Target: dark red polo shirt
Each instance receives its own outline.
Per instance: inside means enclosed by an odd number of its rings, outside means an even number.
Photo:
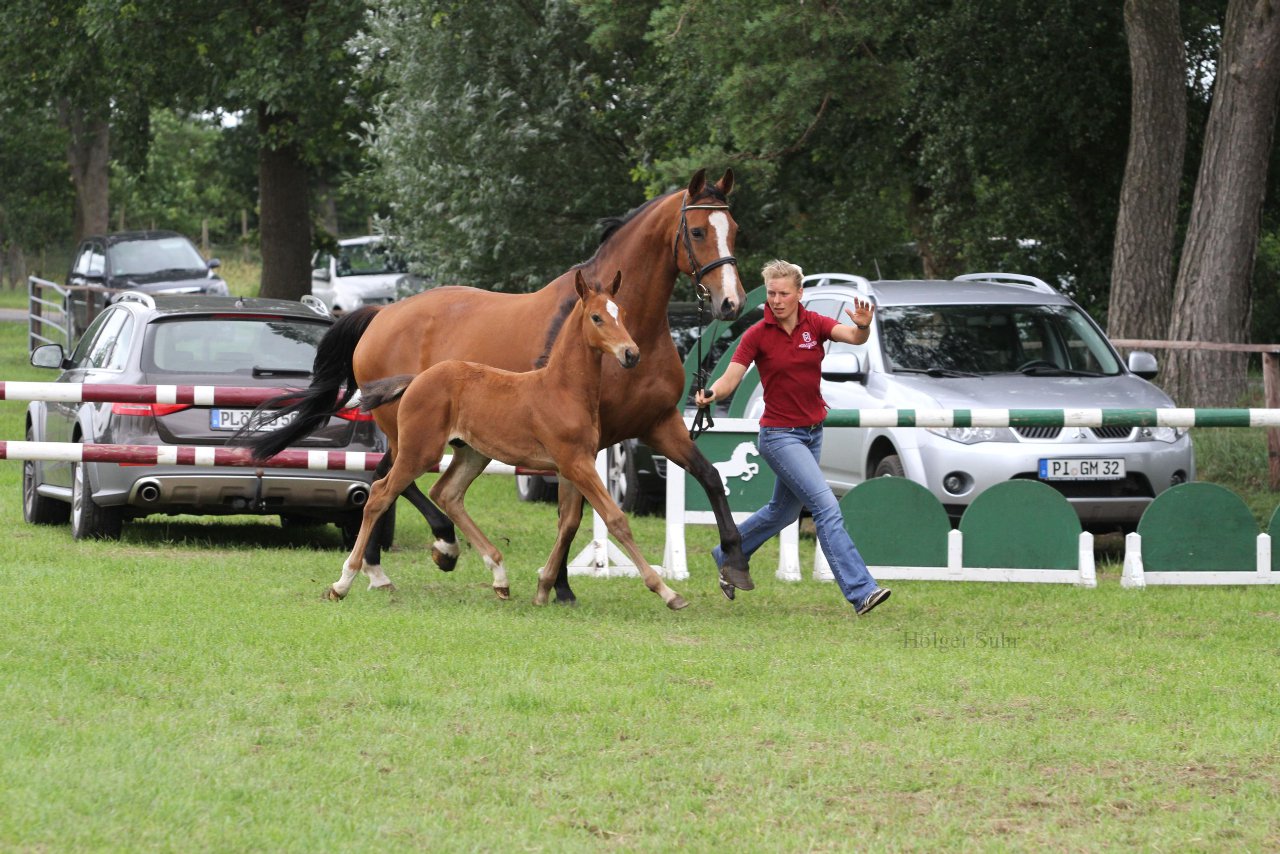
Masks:
[[[764,309],[764,318],[744,333],[731,360],[748,368],[754,360],[764,387],[765,410],[760,423],[770,427],[795,427],[815,424],[825,420],[827,406],[820,393],[821,365],[824,354],[824,345],[838,321],[798,306],[797,323],[790,336],[785,332],[766,305]]]

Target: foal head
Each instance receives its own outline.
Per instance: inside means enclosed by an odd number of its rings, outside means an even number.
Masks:
[[[611,285],[607,289],[598,283],[587,284],[580,271],[575,271],[575,284],[581,305],[582,334],[589,346],[604,353],[613,355],[624,368],[632,368],[639,362],[640,356],[638,348],[624,325],[624,311],[613,299],[620,285],[621,271],[617,272]]]

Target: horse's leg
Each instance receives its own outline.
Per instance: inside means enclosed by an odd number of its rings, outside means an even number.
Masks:
[[[457,525],[482,558],[493,574],[493,588],[499,599],[509,599],[510,591],[502,553],[483,533],[466,511],[464,501],[465,494],[470,485],[483,471],[490,459],[468,447],[454,449],[453,460],[446,471],[431,488],[430,495]]]
[[[436,538],[432,546],[432,559],[442,571],[452,571],[455,567],[459,552],[453,522],[432,503],[415,483],[411,482],[402,494],[427,520]],[[377,567],[380,563],[381,545],[385,538],[385,528],[388,523],[386,516],[380,516],[364,553],[364,562]],[[393,461],[393,453],[388,450],[375,470],[375,478],[383,477],[390,471]]]
[[[344,563],[340,578],[326,592],[327,598],[335,601],[343,599],[347,594],[356,575],[363,570],[370,577],[370,588],[394,590],[394,586],[376,563],[366,563],[367,548],[375,525],[408,482],[412,481],[415,475],[404,467],[392,466],[391,471],[372,485],[369,497],[364,507],[361,527],[349,556]]]
[[[672,409],[667,417],[656,423],[646,436],[641,437],[652,448],[690,473],[704,489],[716,518],[720,539],[720,548],[724,559],[721,571],[736,588],[750,591],[755,586],[749,574],[748,558],[743,554],[740,534],[730,512],[725,484],[715,467],[708,461],[690,437],[688,429],[676,410]]]
[[[459,549],[454,524],[451,519],[434,504],[430,500],[414,482],[410,484],[402,494],[427,520],[435,537],[431,550],[433,561],[441,571],[449,572],[455,569],[459,553]]]
[[[557,591],[557,602],[563,604],[575,604],[576,598],[568,585],[567,555],[580,524],[583,510],[583,499],[581,493],[566,479],[561,479],[559,493],[557,538],[548,559],[540,571],[538,589],[533,602],[538,605],[546,605],[553,583]],[[560,579],[564,579],[563,589],[559,583]]]
[[[677,611],[687,606],[687,601],[666,585],[661,577],[644,558],[635,541],[626,516],[610,496],[595,470],[593,457],[585,457],[561,466],[561,483],[569,479],[602,517],[610,533],[630,556],[648,589],[659,595],[669,608]]]

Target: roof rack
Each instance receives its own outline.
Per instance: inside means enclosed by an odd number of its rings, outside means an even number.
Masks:
[[[1020,274],[996,272],[962,274],[955,277],[954,281],[983,281],[995,283],[1027,285],[1039,291],[1057,294],[1056,290],[1045,281],[1037,277]]]
[[[150,309],[155,309],[156,305],[152,296],[148,292],[134,291],[127,291],[122,293],[116,298],[115,302],[137,302]]]
[[[300,297],[299,301],[314,312],[327,317],[332,315],[325,303],[317,297],[311,294],[305,294]]]
[[[873,295],[872,285],[868,279],[860,275],[840,273],[820,273],[806,275],[803,280],[826,280],[833,283],[853,284],[862,294]]]

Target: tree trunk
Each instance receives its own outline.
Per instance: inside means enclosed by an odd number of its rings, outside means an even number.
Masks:
[[[1172,339],[1217,342],[1242,342],[1248,339],[1251,282],[1278,104],[1280,100],[1280,8],[1275,0],[1230,0],[1199,173],[1174,294],[1170,331]],[[1240,354],[1174,350],[1166,362],[1165,387],[1183,406],[1228,406],[1238,404],[1245,390],[1246,357]]]
[[[259,194],[262,273],[260,296],[296,300],[310,292],[311,229],[309,195],[309,174],[299,146],[293,139],[293,116],[286,114],[268,114],[265,105],[260,105],[258,111],[260,139],[259,162]]]
[[[1124,12],[1132,78],[1131,124],[1128,153],[1120,199],[1114,247],[1108,317],[1108,333],[1115,338],[1162,339],[1167,335],[1173,291],[1173,254],[1187,121],[1185,48],[1181,31],[1178,0],[1125,0]]]
[[[76,244],[86,235],[106,233],[109,229],[109,123],[106,115],[92,115],[86,110],[63,100],[59,106],[59,119],[69,135],[67,158],[76,198],[73,223],[73,239]]]

